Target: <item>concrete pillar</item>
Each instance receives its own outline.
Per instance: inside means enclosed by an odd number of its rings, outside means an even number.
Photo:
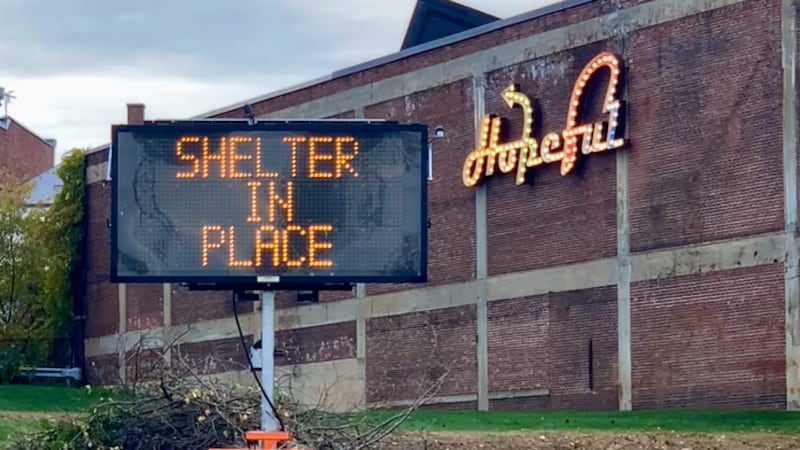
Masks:
[[[786,368],[786,402],[788,410],[800,410],[800,330],[798,322],[799,298],[798,273],[797,220],[798,215],[797,196],[797,140],[796,83],[796,9],[795,0],[782,0],[782,53],[783,79],[783,106],[782,110],[783,126],[782,130],[783,144],[784,196],[784,209],[786,244],[787,248],[785,266],[785,346]]]
[[[476,219],[476,275],[477,281],[476,304],[477,361],[477,387],[478,409],[485,412],[489,409],[488,369],[488,291],[486,280],[488,273],[488,259],[487,200],[486,185],[479,185],[475,191]],[[475,145],[479,144],[478,130],[480,130],[481,119],[484,113],[484,87],[482,74],[476,74],[473,79],[474,125],[476,132]]]
[[[630,294],[631,266],[629,251],[628,190],[628,154],[627,149],[621,149],[616,152],[616,184],[617,214],[617,291],[618,301],[617,305],[618,315],[618,368],[619,410],[628,411],[632,409],[632,389],[631,374],[632,370],[631,349]]]
[[[126,304],[126,283],[118,283],[118,290],[118,353],[119,377],[120,383],[124,383],[126,379],[126,337],[125,339],[127,317]]]
[[[127,316],[126,293],[126,283],[118,283],[118,290],[119,320],[119,340],[120,344],[119,355],[119,374],[120,382],[124,384],[126,377],[126,349],[127,345],[125,337]],[[127,123],[133,125],[142,124],[144,121],[144,104],[127,104]]]
[[[362,283],[356,283],[356,297],[358,300],[358,308],[356,318],[356,353],[359,375],[363,383],[364,391],[361,395],[365,406],[366,404],[366,388],[367,384],[366,375],[366,348],[367,344],[366,325],[366,319],[368,315],[366,298],[366,284]],[[364,119],[364,107],[358,107],[354,109],[354,115],[356,119]]]
[[[163,328],[165,332],[170,329],[172,324],[171,317],[171,284],[167,283],[163,283],[163,296],[162,294],[163,301]],[[164,338],[164,344],[166,347],[164,350],[165,365],[170,368],[171,364],[171,352],[173,336],[165,335]]]

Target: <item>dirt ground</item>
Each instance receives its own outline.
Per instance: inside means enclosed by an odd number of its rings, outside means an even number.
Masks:
[[[781,450],[800,450],[800,434],[760,433],[723,433],[715,434],[652,432],[551,432],[522,431],[518,432],[452,432],[398,433],[388,437],[375,448],[389,450],[490,450],[494,449],[513,450],[542,450],[546,449],[563,450],[738,450],[760,449]],[[69,413],[8,412],[0,411],[0,419],[13,419],[36,420],[44,418],[56,419],[70,417]]]
[[[73,416],[75,414],[55,412],[20,412],[0,411],[0,419],[23,420],[38,420],[47,418],[57,420]]]
[[[800,450],[800,435],[753,433],[700,434],[690,433],[676,433],[626,432],[617,433],[601,432],[506,432],[498,433],[462,432],[437,432],[417,435],[403,434],[388,438],[382,445],[383,449],[478,450],[503,449],[508,450],[530,450],[549,449],[570,450],[574,449],[591,450],[647,450],[651,449],[732,450],[755,449]]]

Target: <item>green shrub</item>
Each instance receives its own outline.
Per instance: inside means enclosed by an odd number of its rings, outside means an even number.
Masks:
[[[10,382],[19,375],[23,366],[24,356],[15,346],[0,349],[0,384],[6,384]]]

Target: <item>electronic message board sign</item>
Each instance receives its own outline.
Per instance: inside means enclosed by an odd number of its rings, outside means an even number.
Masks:
[[[156,122],[139,125],[116,125],[112,127],[112,160],[111,281],[119,282],[320,284],[368,282],[397,283],[427,281],[427,127],[386,121],[327,121],[279,121],[250,123],[243,121]]]

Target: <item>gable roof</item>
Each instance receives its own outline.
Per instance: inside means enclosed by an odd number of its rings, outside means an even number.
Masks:
[[[401,50],[465,31],[500,19],[483,12],[449,0],[418,0],[408,26],[401,48]]]
[[[55,149],[56,145],[56,140],[51,138],[44,138],[34,132],[29,128],[24,125],[19,121],[10,116],[0,116],[0,128],[6,130],[9,128],[12,123],[19,127],[27,133],[39,140],[45,144]]]
[[[28,204],[32,206],[37,204],[48,205],[52,204],[56,194],[60,191],[63,186],[63,182],[57,174],[57,168],[53,167],[38,175],[32,180],[34,185],[27,201]]]

